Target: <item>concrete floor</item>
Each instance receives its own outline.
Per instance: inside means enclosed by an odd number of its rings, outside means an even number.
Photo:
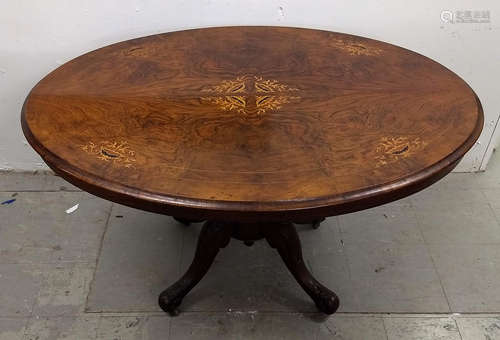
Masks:
[[[115,339],[349,339],[359,340],[382,339],[435,339],[492,340],[500,338],[500,157],[496,154],[487,172],[478,174],[452,174],[428,189],[409,198],[381,207],[357,213],[327,219],[317,231],[303,225],[298,227],[308,266],[317,278],[339,294],[342,303],[339,313],[327,318],[316,312],[313,304],[297,285],[275,252],[262,241],[249,248],[234,240],[219,255],[206,277],[183,302],[181,316],[171,318],[160,311],[156,303],[157,295],[180,276],[191,261],[200,224],[184,227],[168,217],[143,212],[110,203],[82,192],[54,175],[7,173],[0,175],[0,202],[16,200],[0,205],[0,340]],[[79,203],[78,209],[69,215],[65,210]]]

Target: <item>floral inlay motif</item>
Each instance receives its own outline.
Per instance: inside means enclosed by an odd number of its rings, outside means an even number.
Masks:
[[[397,137],[382,137],[375,150],[377,154],[375,158],[377,162],[375,167],[378,167],[386,165],[408,157],[426,146],[427,142],[423,141],[418,137],[411,138],[406,136],[401,136]]]
[[[283,105],[301,98],[291,93],[295,92],[300,90],[273,79],[264,79],[258,76],[243,75],[231,80],[224,80],[219,84],[202,90],[210,96],[201,97],[202,100],[213,104],[225,111],[233,111],[242,114],[242,118],[260,118],[262,114],[268,111],[275,111],[280,109]]]
[[[353,41],[338,39],[334,39],[331,44],[335,47],[343,50],[347,52],[352,55],[361,55],[370,56],[379,55],[383,52],[381,49],[371,46],[369,46],[362,42]]]
[[[100,160],[107,162],[111,162],[115,165],[122,166],[128,168],[132,167],[136,161],[135,152],[131,150],[126,141],[104,141],[97,143],[91,141],[81,147],[82,150],[89,154],[94,155]]]

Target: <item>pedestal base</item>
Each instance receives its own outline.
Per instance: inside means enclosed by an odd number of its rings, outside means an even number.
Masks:
[[[264,238],[268,241],[269,245],[277,250],[289,270],[303,289],[311,298],[322,313],[332,314],[339,308],[339,300],[336,294],[321,284],[314,278],[305,265],[302,255],[301,244],[295,228],[292,223],[248,224],[236,223],[234,224],[206,221],[201,231],[193,261],[184,275],[176,282],[159,295],[159,305],[166,312],[176,316],[179,312],[178,307],[189,292],[203,277],[208,271],[220,249],[226,247],[232,237],[245,242],[249,246],[256,240]]]

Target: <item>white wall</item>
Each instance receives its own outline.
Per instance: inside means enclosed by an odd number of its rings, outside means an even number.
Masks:
[[[434,59],[453,70],[469,83],[481,99],[485,113],[485,128],[479,142],[459,166],[459,171],[474,171],[485,167],[486,153],[493,131],[500,112],[500,97],[497,90],[500,77],[500,33],[499,29],[500,5],[499,0],[481,1],[443,1],[429,0],[415,1],[391,0],[382,1],[288,0],[225,0],[186,1],[172,0],[0,0],[0,169],[29,170],[45,168],[41,160],[27,144],[20,129],[19,114],[24,99],[31,87],[43,76],[61,64],[85,52],[114,42],[150,34],[197,27],[231,25],[276,25],[310,27],[361,35],[385,41],[411,49]],[[491,24],[473,24],[443,23],[440,18],[442,10],[490,10]]]

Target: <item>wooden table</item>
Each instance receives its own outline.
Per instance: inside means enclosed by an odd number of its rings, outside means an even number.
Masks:
[[[193,262],[183,277],[160,295],[159,304],[164,311],[175,314],[183,298],[205,275],[219,250],[227,245],[231,237],[249,244],[264,237],[272,248],[276,248],[289,270],[322,313],[334,313],[339,305],[338,297],[312,277],[303,261],[299,238],[292,223],[312,223],[317,227],[325,217],[361,210],[396,200],[423,189],[449,173],[477,140],[483,125],[482,107],[473,90],[458,76],[438,63],[416,53],[387,43],[351,35],[317,30],[276,27],[225,27],[182,31],[150,36],[114,44],[83,55],[59,67],[38,83],[27,97],[22,110],[22,127],[27,140],[55,172],[73,184],[97,196],[136,208],[173,216],[184,223],[204,221]]]

